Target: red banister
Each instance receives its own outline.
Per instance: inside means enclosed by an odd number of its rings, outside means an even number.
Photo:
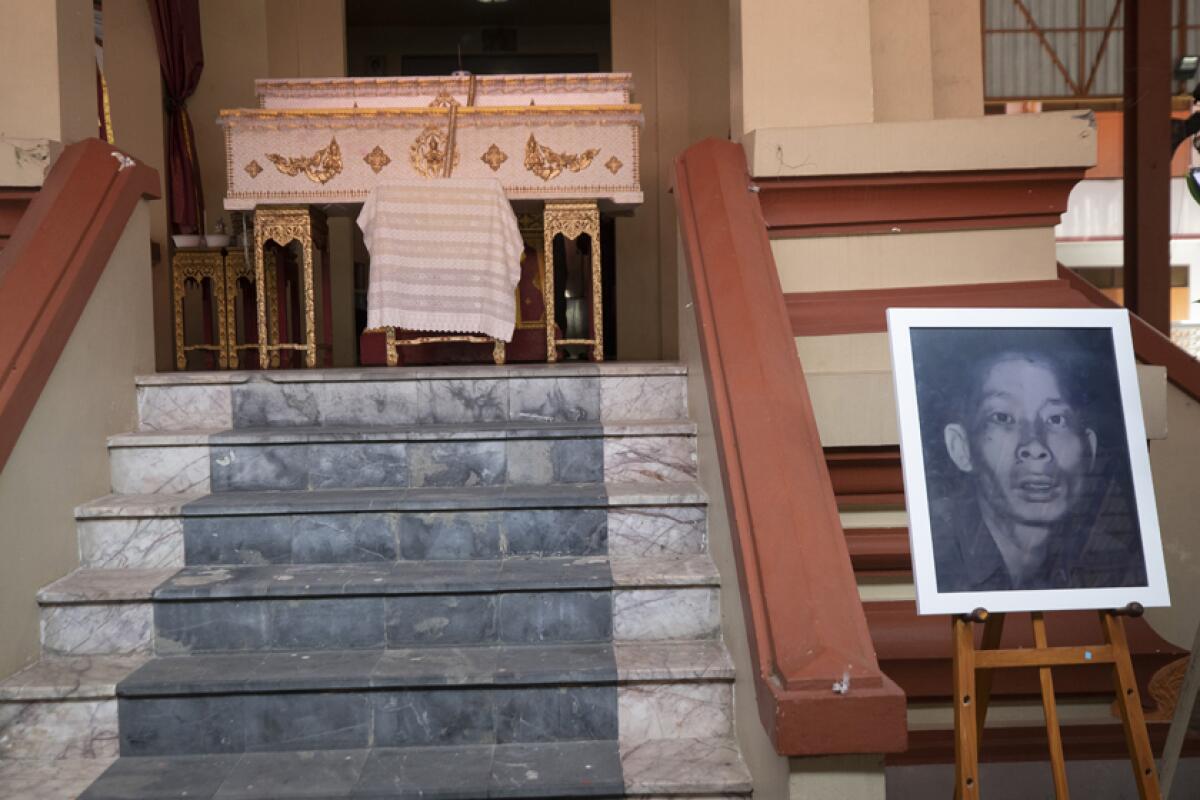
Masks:
[[[1166,367],[1168,380],[1195,400],[1200,401],[1200,363],[1186,351],[1174,344],[1170,339],[1140,317],[1131,312],[1130,317],[1131,335],[1136,357],[1146,363]],[[1068,267],[1058,264],[1058,277],[1067,281],[1075,291],[1082,295],[1094,306],[1104,308],[1123,308]]]
[[[879,669],[856,584],[764,220],[740,145],[709,139],[690,148],[676,161],[675,192],[733,537],[762,720],[779,753],[787,755],[898,752],[906,745],[905,696]]]
[[[29,205],[0,256],[0,470],[4,465],[93,291],[139,199],[159,197],[158,175],[154,170],[132,160],[96,138],[67,147],[48,174],[46,182]]]

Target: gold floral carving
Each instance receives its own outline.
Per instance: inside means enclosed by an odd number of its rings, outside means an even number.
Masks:
[[[263,168],[256,160],[252,160],[245,165],[244,170],[253,179],[257,177],[263,170]]]
[[[508,158],[507,154],[502,151],[494,142],[481,157],[481,160],[490,167],[492,171],[497,171],[500,167]]]
[[[426,127],[416,138],[410,148],[410,161],[415,171],[425,177],[438,177],[443,175],[445,167],[446,155],[448,147],[448,134],[438,127],[430,125]],[[458,165],[459,155],[456,151],[453,155],[452,167]]]
[[[450,94],[446,91],[442,89],[429,104],[428,107],[435,108],[448,108],[452,106],[460,105],[458,101]]]
[[[374,173],[378,174],[385,166],[391,162],[390,157],[377,145],[364,157],[364,161],[370,166]]]
[[[576,154],[560,153],[538,143],[535,137],[532,133],[527,142],[524,166],[532,173],[547,182],[555,178],[565,170],[577,173],[588,167],[599,152],[599,148],[591,148]]]
[[[343,165],[340,147],[334,137],[327,146],[317,151],[311,156],[286,157],[275,153],[270,153],[266,156],[277,168],[282,173],[293,177],[302,173],[313,182],[324,184],[342,172]]]
[[[623,162],[614,155],[605,162],[604,166],[614,175],[623,167]]]

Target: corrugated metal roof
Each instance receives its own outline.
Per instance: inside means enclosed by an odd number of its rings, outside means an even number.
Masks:
[[[1019,6],[1023,4],[1077,87],[1083,88],[1094,73],[1087,95],[1098,96],[1120,95],[1123,90],[1123,12],[1117,11],[1115,30],[1110,34],[1102,55],[1099,48],[1105,39],[1104,30],[1120,0],[985,0],[985,94],[990,97],[1050,97],[1075,95],[1075,90],[1056,65]],[[1181,8],[1185,8],[1187,25],[1200,26],[1200,0],[1172,0],[1178,22]],[[1187,32],[1186,52],[1200,54],[1200,30],[1192,29]],[[1180,55],[1178,37],[1173,35],[1171,47],[1174,57]],[[1084,25],[1091,30],[1079,33],[1080,11]],[[1082,65],[1080,61],[1080,45],[1083,49]]]

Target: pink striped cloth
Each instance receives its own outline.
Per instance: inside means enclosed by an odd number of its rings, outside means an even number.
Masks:
[[[379,185],[371,192],[357,220],[370,256],[367,328],[394,327],[408,330],[482,334],[511,342],[515,321],[515,289],[519,280],[523,244],[516,218],[498,179],[436,178]]]

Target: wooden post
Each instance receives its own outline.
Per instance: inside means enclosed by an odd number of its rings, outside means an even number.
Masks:
[[[1116,655],[1114,666],[1114,684],[1135,780],[1141,800],[1159,800],[1160,794],[1153,754],[1149,743],[1144,716],[1130,657],[1122,619],[1109,611],[1101,611],[1100,617],[1106,643],[1112,646]]]
[[[975,651],[971,619],[964,617],[954,617],[953,622],[954,654],[954,705],[956,772],[956,799],[961,800],[979,800],[977,719],[976,714]]]
[[[1124,295],[1126,307],[1163,333],[1169,335],[1170,317],[1170,126],[1172,77],[1171,64],[1171,16],[1173,4],[1159,0],[1125,0],[1124,65]]]
[[[1069,796],[1062,741],[1053,686],[1051,667],[1042,665],[1038,670],[1051,762],[1053,779],[1057,800],[1067,800]],[[1034,612],[1031,616],[1036,650],[1044,651],[1048,645],[1043,612]]]

